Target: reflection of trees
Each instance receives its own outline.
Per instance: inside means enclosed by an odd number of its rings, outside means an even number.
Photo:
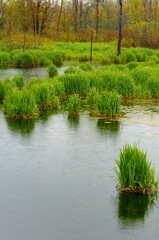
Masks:
[[[97,123],[97,127],[100,131],[100,132],[104,133],[111,132],[118,132],[120,129],[120,122],[118,121],[112,121],[104,119],[98,119]]]
[[[35,121],[37,120],[33,119],[26,120],[16,119],[8,118],[6,117],[5,119],[7,123],[9,129],[13,132],[17,133],[21,133],[23,135],[27,134],[32,132],[35,126]]]
[[[144,194],[135,194],[121,193],[119,196],[118,215],[119,220],[125,225],[131,225],[133,221],[134,222],[139,221],[144,221],[145,214],[147,213],[151,205],[152,207],[153,201],[152,203],[151,198],[148,194],[142,195]]]
[[[68,124],[70,128],[74,128],[77,129],[79,125],[80,117],[78,116],[68,116],[67,119]]]

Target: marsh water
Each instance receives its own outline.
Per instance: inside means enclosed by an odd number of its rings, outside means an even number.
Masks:
[[[159,170],[159,102],[154,101],[136,101],[122,104],[122,108],[123,116],[117,121],[100,119],[93,117],[87,113],[83,113],[77,118],[71,118],[65,113],[54,111],[44,112],[39,119],[25,121],[9,119],[3,113],[2,109],[0,109],[0,219],[0,239],[5,240],[96,240],[139,240],[158,239],[159,233],[159,204],[158,199],[151,200],[148,196],[136,195],[118,194],[115,188],[116,183],[114,180],[115,175],[112,169],[115,165],[114,159],[118,157],[120,148],[126,143],[137,143],[140,148],[148,151],[148,157],[152,162],[158,173]],[[25,69],[20,69],[25,76],[26,81],[36,75],[29,73],[28,68],[26,76],[24,73]],[[43,78],[42,72],[45,76],[48,69],[41,68],[42,73],[36,72]],[[10,72],[4,72],[5,76],[9,76]],[[63,71],[64,66],[58,70]],[[32,69],[33,73],[37,69]]]
[[[66,113],[62,113],[53,111],[43,113],[38,120],[23,121],[6,118],[0,109],[0,226],[0,235],[2,240],[51,240],[49,239],[60,240],[68,239],[71,240],[115,240],[157,239],[159,235],[159,217],[158,200],[151,201],[148,196],[132,195],[119,195],[115,188],[116,183],[113,179],[114,175],[113,168],[115,164],[113,159],[118,158],[119,150],[125,143],[132,143],[136,142],[141,148],[148,151],[148,156],[155,168],[159,171],[159,130],[158,119],[159,103],[144,102],[144,106],[137,102],[133,104],[125,104],[122,109],[127,113],[118,121],[108,121],[101,119],[92,118],[89,114],[81,114],[79,118],[69,118]],[[134,121],[140,117],[140,121]]]

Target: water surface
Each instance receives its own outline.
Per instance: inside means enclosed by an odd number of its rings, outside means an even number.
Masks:
[[[67,114],[54,111],[43,114],[40,119],[36,120],[22,121],[5,118],[0,109],[0,212],[1,216],[0,221],[0,237],[4,240],[48,240],[52,239],[57,240],[62,240],[66,239],[73,240],[115,240],[157,239],[159,235],[159,219],[158,200],[152,203],[147,196],[139,196],[119,195],[115,188],[116,183],[113,180],[114,174],[112,170],[115,164],[113,159],[118,158],[120,148],[126,143],[137,143],[141,149],[148,150],[148,156],[157,170],[159,170],[159,163],[158,159],[159,155],[159,130],[158,121],[151,125],[141,120],[145,118],[146,111],[149,121],[159,115],[147,105],[144,112],[140,117],[141,121],[139,122],[130,121],[129,115],[125,116],[119,121],[109,121],[91,118],[86,113],[77,118],[69,118]],[[139,105],[133,106],[134,116],[138,119],[137,110],[140,115]]]

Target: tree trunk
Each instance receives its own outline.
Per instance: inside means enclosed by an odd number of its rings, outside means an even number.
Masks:
[[[59,25],[62,11],[63,5],[63,0],[61,0],[61,5],[59,14],[58,18],[57,27],[57,33],[59,30]]]
[[[96,0],[96,42],[98,41],[98,37],[99,23],[99,18],[98,14],[99,10],[99,0]]]
[[[118,57],[121,53],[121,44],[122,30],[122,0],[119,0],[120,7],[119,16],[119,25],[118,40],[117,51],[117,55]]]

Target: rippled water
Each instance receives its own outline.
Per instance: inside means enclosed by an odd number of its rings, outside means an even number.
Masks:
[[[112,178],[114,174],[112,170],[114,166],[114,159],[118,157],[120,147],[127,143],[132,143],[137,142],[141,149],[148,150],[148,156],[159,172],[159,140],[158,111],[159,104],[154,104],[156,111],[154,111],[151,103],[144,104],[144,109],[141,103],[136,103],[123,106],[123,110],[126,114],[122,117],[120,121],[108,121],[100,119],[95,119],[86,114],[82,114],[79,118],[69,118],[66,114],[53,111],[45,113],[37,120],[22,121],[5,118],[1,110],[0,113],[0,224],[0,236],[2,240],[52,240],[62,240],[66,239],[71,240],[140,240],[157,239],[159,235],[159,218],[158,201],[151,202],[147,196],[139,196],[119,195],[115,188],[115,183]],[[136,122],[135,119],[141,119]],[[152,119],[153,124],[150,124]]]

